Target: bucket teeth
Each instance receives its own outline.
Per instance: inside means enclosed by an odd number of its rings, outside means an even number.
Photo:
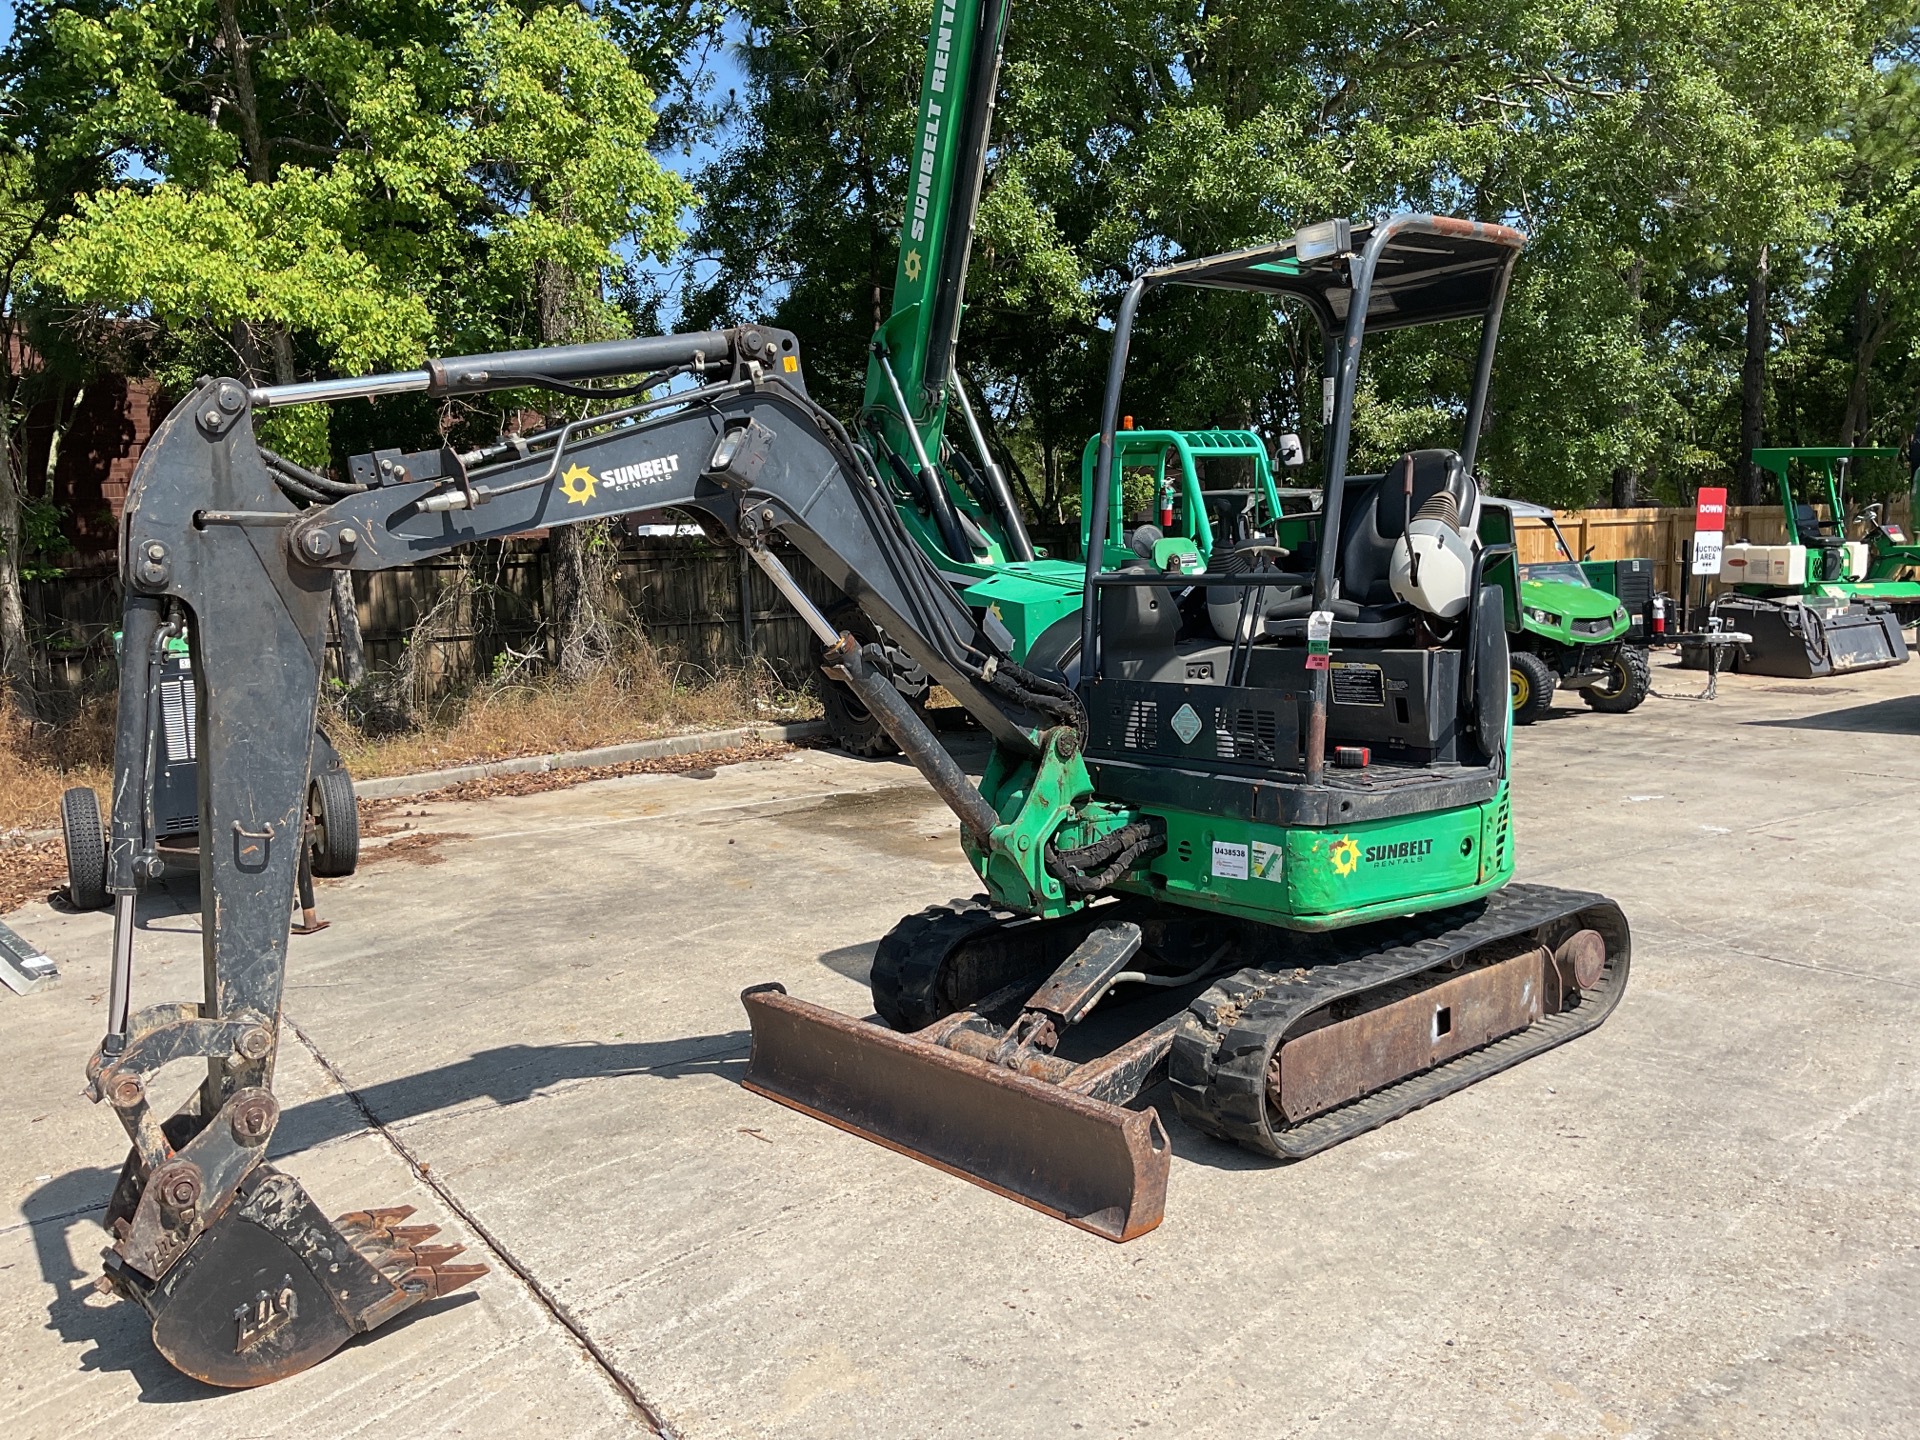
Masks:
[[[395,1223],[406,1219],[416,1212],[413,1206],[398,1206],[347,1213],[337,1218],[336,1225],[344,1231],[350,1230],[373,1231],[385,1230]]]
[[[444,1265],[418,1271],[409,1279],[416,1281],[425,1281],[428,1291],[428,1298],[439,1298],[479,1278],[488,1272],[488,1267],[480,1264]]]
[[[357,1252],[392,1284],[419,1299],[438,1298],[488,1273],[485,1264],[449,1264],[465,1250],[464,1244],[427,1244],[441,1229],[435,1225],[406,1225],[397,1223],[414,1214],[412,1206],[352,1212],[334,1222]]]

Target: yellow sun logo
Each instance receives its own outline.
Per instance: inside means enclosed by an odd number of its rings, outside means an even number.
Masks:
[[[569,503],[586,504],[594,498],[596,481],[592,473],[585,466],[574,464],[561,477],[560,488]]]
[[[1344,837],[1333,847],[1330,856],[1335,872],[1344,877],[1351,874],[1357,867],[1361,854],[1360,847],[1349,837]]]
[[[909,250],[904,259],[904,268],[907,278],[911,281],[918,281],[922,271],[922,258],[918,250]]]

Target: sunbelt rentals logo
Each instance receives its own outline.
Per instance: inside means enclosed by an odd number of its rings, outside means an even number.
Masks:
[[[1431,854],[1434,843],[1432,837],[1381,843],[1362,847],[1349,836],[1343,836],[1331,849],[1330,858],[1334,871],[1342,877],[1350,876],[1363,862],[1370,867],[1399,865],[1422,860]]]

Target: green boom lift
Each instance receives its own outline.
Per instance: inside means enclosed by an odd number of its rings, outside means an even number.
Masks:
[[[904,527],[969,606],[987,611],[1015,660],[1070,669],[1080,641],[1081,564],[1047,556],[1032,543],[1003,470],[994,459],[954,363],[972,238],[983,179],[997,76],[1008,20],[1009,0],[944,0],[935,7],[928,39],[890,314],[872,336],[859,431],[875,456]],[[1183,536],[1197,568],[1211,548],[1210,512],[1239,540],[1281,511],[1263,440],[1252,431],[1128,431],[1112,463],[1157,467],[1162,507],[1179,513],[1180,524],[1144,542]],[[816,643],[812,653],[824,712],[838,742],[853,753],[879,755],[896,748],[877,718],[848,688],[823,673],[826,646]],[[931,691],[928,674],[848,599],[826,613],[866,643],[880,643],[896,691],[918,710]],[[1260,478],[1254,491],[1202,491],[1196,460],[1251,460]],[[1113,539],[1102,564],[1119,565],[1135,558],[1120,537],[1120,513],[1115,509]],[[1083,467],[1083,541],[1090,488],[1097,436],[1089,440]],[[954,444],[947,433],[957,410],[968,444]]]
[[[954,364],[971,240],[982,185],[996,84],[1008,17],[1009,0],[940,0],[929,32],[890,314],[873,335],[858,433],[873,451],[905,530],[970,606],[988,611],[1015,659],[1054,664],[1077,642],[1082,575],[1076,563],[1044,557],[1032,543],[1004,472],[994,459]],[[877,718],[845,686],[820,673],[819,686],[825,715],[840,745],[854,753],[878,755],[896,748]],[[827,611],[833,621],[868,643],[881,642],[896,691],[917,709],[925,705],[931,680],[904,648],[889,641],[850,598]],[[948,424],[956,409],[968,435],[966,448],[948,442]],[[824,665],[825,646],[814,643],[815,673]]]

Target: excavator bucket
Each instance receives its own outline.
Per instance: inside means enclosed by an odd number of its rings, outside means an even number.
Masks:
[[[451,1263],[464,1247],[429,1244],[438,1227],[405,1225],[411,1206],[355,1212],[329,1222],[294,1179],[268,1165],[260,1165],[240,1184],[227,1208],[155,1284],[123,1264],[109,1266],[108,1285],[142,1304],[152,1316],[154,1344],[176,1369],[212,1385],[241,1389],[295,1375],[325,1359],[350,1339],[486,1273],[486,1265]]]
[[[751,988],[742,995],[752,1031],[751,1057],[744,1083],[749,1090],[1109,1239],[1128,1241],[1158,1226],[1163,1216],[1171,1147],[1157,1113],[1107,1103],[930,1042],[793,998],[774,985]]]

